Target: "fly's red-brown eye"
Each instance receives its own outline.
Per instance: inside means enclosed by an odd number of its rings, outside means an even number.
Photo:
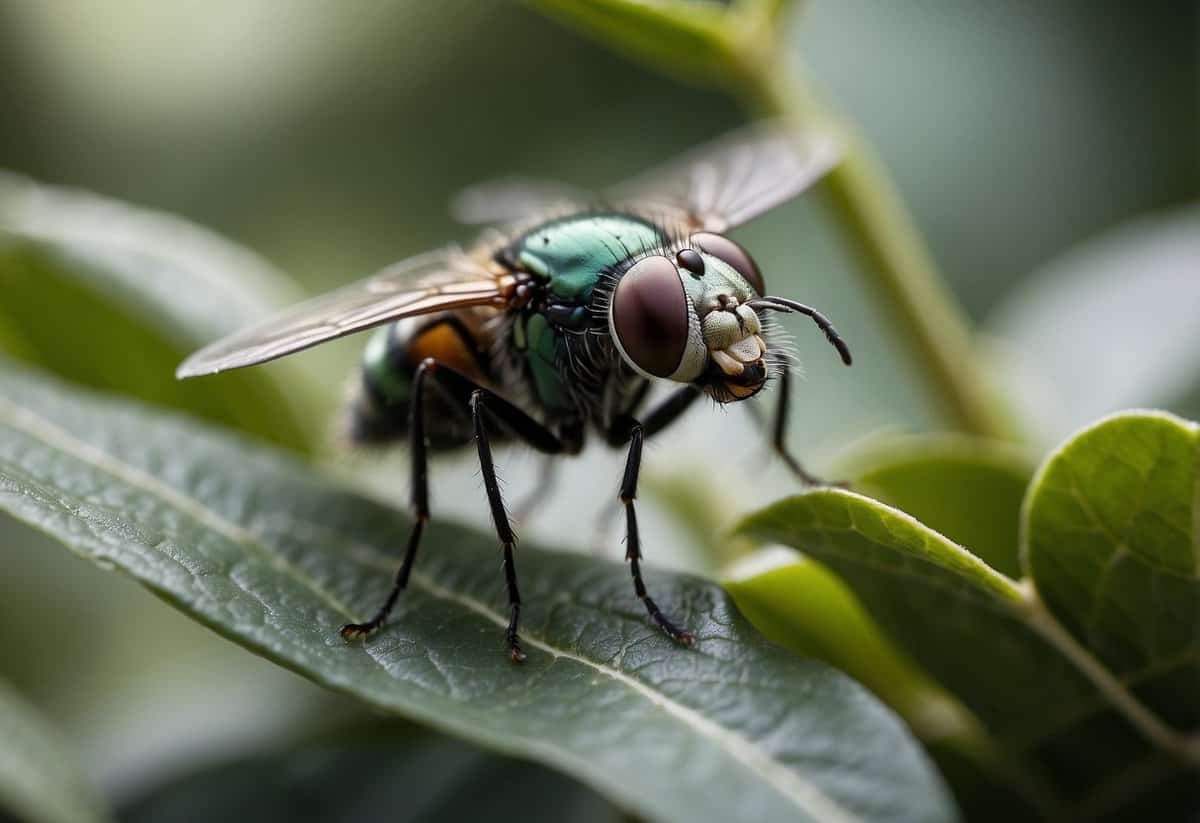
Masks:
[[[688,298],[674,262],[663,256],[652,256],[636,262],[618,282],[612,298],[611,316],[613,329],[626,356],[644,372],[659,377],[669,377],[681,364],[687,346],[689,329]]]
[[[765,294],[765,284],[761,273],[753,259],[741,246],[724,236],[713,233],[703,232],[691,235],[690,241],[694,246],[728,264],[743,277],[760,296]]]

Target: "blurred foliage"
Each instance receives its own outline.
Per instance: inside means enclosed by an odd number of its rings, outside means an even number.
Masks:
[[[108,818],[102,804],[82,777],[75,772],[70,748],[42,717],[4,682],[0,680],[0,817],[7,812],[31,823],[100,823]]]
[[[303,451],[314,445],[313,424],[325,416],[309,374],[285,363],[251,373],[222,374],[207,386],[177,381],[173,372],[184,356],[201,346],[297,299],[287,280],[255,257],[183,221],[134,209],[87,194],[37,185],[19,177],[0,174],[0,288],[4,293],[0,324],[15,356],[39,364],[83,384],[125,393],[147,402],[183,409],[251,432],[273,442]]]
[[[1200,394],[1200,323],[1196,323],[1200,295],[1200,205],[1154,213],[1117,226],[1053,259],[1023,287],[1015,290],[995,309],[989,328],[993,337],[994,361],[1004,370],[1032,437],[1045,446],[1101,415],[1133,405],[1158,404],[1186,414],[1200,413],[1194,401]]]
[[[584,786],[546,768],[489,754],[467,745],[427,734],[393,737],[377,734],[325,735],[285,750],[260,753],[210,765],[154,787],[125,802],[120,818],[129,823],[191,823],[198,820],[252,820],[256,823],[291,823],[298,820],[389,821],[450,822],[485,818],[499,823],[571,820],[580,823],[618,823],[626,818],[621,811]]]
[[[221,383],[176,386],[165,373],[185,350],[300,290],[325,290],[413,252],[469,235],[448,218],[445,202],[466,184],[512,172],[605,186],[740,122],[748,74],[787,85],[798,77],[877,147],[967,317],[988,318],[978,360],[1034,450],[1043,451],[1095,417],[1132,404],[1200,414],[1194,299],[1200,131],[1195,84],[1197,4],[1166,1],[1120,5],[829,2],[772,0],[542,3],[566,28],[521,5],[407,1],[354,8],[312,2],[60,3],[0,2],[0,166],[48,183],[94,190],[137,207],[57,188],[37,232],[13,224],[10,199],[0,196],[0,351],[74,381],[196,414],[309,451],[330,427],[355,343]],[[793,405],[793,435],[807,461],[921,520],[831,491],[792,501],[775,526],[794,538],[812,512],[851,511],[855,528],[808,533],[795,543],[823,564],[788,555],[729,586],[748,615],[779,644],[852,672],[895,708],[933,755],[969,819],[996,819],[1064,809],[1082,818],[1154,816],[1199,805],[1195,777],[1175,750],[1194,717],[1195,576],[1181,575],[1187,507],[1166,492],[1185,475],[1185,458],[1171,459],[1189,425],[1158,418],[1121,418],[1072,441],[1041,473],[1026,513],[1039,524],[1027,548],[1034,581],[1018,579],[1015,511],[1030,477],[1023,449],[939,435],[876,439],[879,427],[938,430],[939,409],[888,323],[890,306],[866,299],[854,246],[834,234],[839,218],[800,201],[739,231],[773,286],[832,315],[856,352],[855,370],[843,376],[795,323],[809,378]],[[126,581],[65,558],[55,542],[7,519],[0,526],[0,669],[77,748],[83,770],[132,815],[171,814],[249,769],[284,770],[272,789],[301,792],[307,768],[356,770],[358,743],[315,750],[294,736],[357,709],[201,630]],[[721,536],[730,517],[793,489],[742,414],[693,415],[652,444],[643,529],[652,561],[712,573],[756,544]],[[72,233],[74,201],[153,221],[176,213],[246,244],[288,272],[274,296],[262,292],[261,263],[211,266],[230,279],[215,292],[185,281],[194,248],[178,248],[172,266],[113,265],[112,250]],[[579,517],[601,507],[595,477],[620,477],[619,457],[591,454],[560,471],[553,497],[527,531],[556,548],[590,544]],[[437,511],[486,526],[471,461],[435,473]],[[402,499],[399,465],[356,456],[325,465],[374,495]],[[379,772],[416,791],[434,788],[397,743]],[[674,81],[649,73],[580,35],[599,26],[618,34],[620,52],[667,70]],[[767,42],[785,45],[780,64],[803,62],[799,75],[781,74],[746,56]],[[477,753],[481,782],[534,769]],[[873,572],[832,551],[865,543],[889,564]],[[716,472],[695,462],[711,441],[739,457]],[[1096,491],[1098,527],[1069,505],[1081,489]],[[579,786],[542,774],[535,789],[593,798]],[[466,750],[436,739],[419,745],[467,760]],[[967,547],[1000,576],[925,527]],[[1062,729],[1041,722],[1061,704]],[[5,175],[7,192],[30,182]]]

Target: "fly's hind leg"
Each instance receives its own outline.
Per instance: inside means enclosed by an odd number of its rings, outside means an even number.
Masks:
[[[411,500],[415,518],[403,560],[397,572],[391,589],[384,603],[370,619],[363,623],[353,623],[342,626],[339,633],[345,640],[352,640],[372,633],[383,625],[398,600],[400,593],[406,588],[425,526],[430,517],[428,498],[428,462],[425,426],[424,388],[426,379],[432,369],[432,361],[423,361],[416,369],[413,377],[410,401]]]

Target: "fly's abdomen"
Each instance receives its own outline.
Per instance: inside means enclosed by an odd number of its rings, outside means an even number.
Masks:
[[[409,430],[413,381],[417,367],[425,358],[432,358],[482,384],[490,383],[487,359],[472,330],[462,318],[452,312],[403,320],[380,328],[372,335],[364,352],[361,368],[361,385],[351,409],[350,438],[360,444],[381,444],[406,437]],[[469,442],[473,430],[466,409],[451,408],[442,394],[428,385],[425,393],[427,434],[432,448],[449,448]]]

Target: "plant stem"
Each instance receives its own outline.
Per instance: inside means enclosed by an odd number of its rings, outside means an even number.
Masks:
[[[824,183],[839,222],[864,261],[862,273],[889,315],[947,420],[960,431],[983,436],[1008,439],[1015,438],[1013,420],[990,385],[971,346],[971,337],[963,313],[942,281],[914,223],[884,165],[869,144],[849,124],[838,121],[814,103],[784,62],[770,57],[779,47],[764,47],[760,39],[757,48],[737,48],[742,55],[758,54],[743,64],[743,81],[760,114],[804,123],[817,119],[835,124],[843,141],[843,156],[840,164],[826,176]]]

